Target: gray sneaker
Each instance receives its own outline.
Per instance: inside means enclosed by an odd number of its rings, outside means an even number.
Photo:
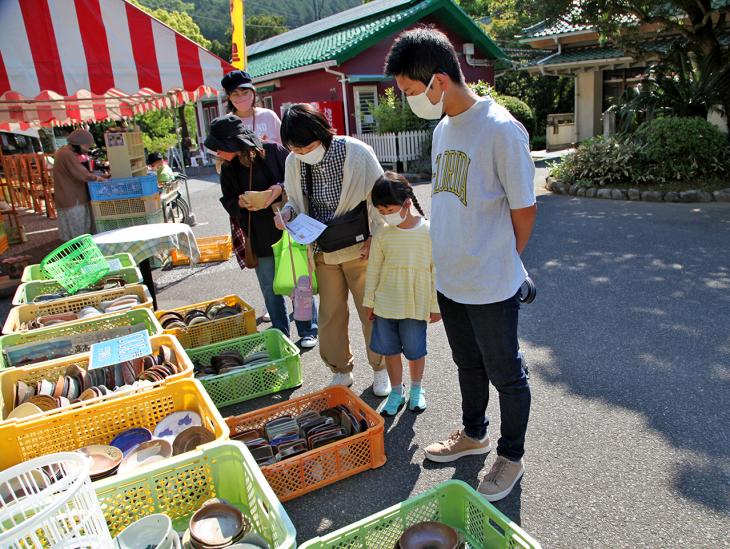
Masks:
[[[447,440],[434,443],[425,448],[425,454],[427,459],[434,462],[445,463],[454,461],[464,456],[486,454],[491,450],[491,443],[488,436],[481,440],[472,439],[466,435],[463,429],[461,429],[452,434]]]
[[[483,479],[478,488],[478,492],[484,496],[488,501],[493,502],[498,501],[506,497],[524,474],[524,465],[523,460],[516,462],[511,461],[504,457],[498,456],[491,469]]]

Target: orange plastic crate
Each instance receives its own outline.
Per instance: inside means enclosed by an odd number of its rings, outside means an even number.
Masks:
[[[217,440],[228,440],[229,430],[220,414],[200,383],[192,378],[168,382],[164,381],[159,386],[141,389],[125,396],[106,400],[78,408],[52,410],[43,415],[32,416],[21,422],[11,420],[0,423],[0,471],[33,458],[51,453],[69,451],[93,444],[108,444],[119,433],[134,427],[142,427],[153,430],[158,423],[168,415],[177,411],[194,411],[201,415],[204,426],[215,434]]]
[[[220,298],[177,308],[157,311],[155,314],[158,320],[167,312],[172,311],[184,315],[192,309],[200,309],[204,311],[208,305],[217,302],[224,302],[231,307],[237,305],[241,307],[242,313],[228,317],[210,321],[192,327],[182,328],[172,328],[163,332],[177,337],[185,349],[196,348],[252,334],[257,332],[255,309],[236,295],[229,295]]]
[[[200,254],[199,263],[218,262],[226,261],[232,256],[232,237],[229,235],[218,235],[220,236],[202,237],[196,238],[196,240]],[[176,249],[171,252],[171,258],[173,265],[177,266],[189,264],[191,259]]]
[[[369,428],[363,432],[272,465],[261,466],[262,472],[281,501],[285,502],[364,471],[382,466],[386,463],[384,444],[384,419],[345,386],[333,386],[326,389],[242,415],[229,417],[225,420],[232,438],[238,433],[254,429],[263,429],[267,422],[285,415],[295,416],[309,410],[320,412],[338,405],[345,405],[360,419],[365,419]]]
[[[1,236],[0,234],[0,254],[2,254],[9,249],[9,244],[8,237],[6,234],[2,234]]]

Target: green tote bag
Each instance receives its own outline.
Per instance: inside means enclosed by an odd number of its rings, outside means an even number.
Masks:
[[[272,246],[275,262],[275,275],[273,285],[273,292],[278,295],[291,295],[300,276],[311,276],[312,286],[313,295],[317,293],[318,289],[313,260],[310,256],[308,246],[294,241],[285,229],[281,239]]]

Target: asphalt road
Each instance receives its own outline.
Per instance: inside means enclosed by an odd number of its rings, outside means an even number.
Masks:
[[[538,222],[524,260],[539,289],[537,301],[521,310],[520,342],[530,366],[533,405],[527,440],[526,475],[510,496],[496,505],[546,547],[730,547],[730,218],[728,205],[630,203],[543,194],[544,169],[535,180],[540,192]],[[429,409],[419,417],[407,412],[386,423],[387,464],[285,504],[302,542],[353,522],[454,477],[475,485],[496,456],[466,458],[454,464],[437,465],[424,462],[423,447],[448,435],[459,426],[460,404],[456,373],[441,323],[430,328],[426,380]],[[263,304],[253,272],[242,272],[232,259],[224,264],[155,272],[161,307],[172,307],[236,292],[259,309]],[[227,218],[217,200],[220,191],[215,181],[191,181],[192,203],[200,223],[194,230],[200,236],[227,233]],[[375,407],[378,402],[369,389],[372,379],[353,306],[350,325],[356,362],[354,390]],[[331,377],[314,350],[303,355],[304,384],[293,396],[323,388]],[[224,410],[226,416],[288,398],[291,391]],[[492,436],[500,429],[496,397],[490,403]],[[429,208],[429,185],[417,186],[420,202]]]

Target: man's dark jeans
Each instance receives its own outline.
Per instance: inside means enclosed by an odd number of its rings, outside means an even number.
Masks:
[[[501,434],[497,448],[497,454],[513,461],[521,459],[524,453],[524,443],[530,408],[531,396],[526,374],[524,370],[517,337],[519,302],[518,295],[502,302],[480,305],[459,304],[439,293],[438,300],[447,336],[452,352],[453,360],[457,364],[462,401],[463,423],[466,435],[475,439],[482,439],[486,435],[489,422],[486,413],[489,396],[489,382],[494,385],[499,395],[501,420]]]

